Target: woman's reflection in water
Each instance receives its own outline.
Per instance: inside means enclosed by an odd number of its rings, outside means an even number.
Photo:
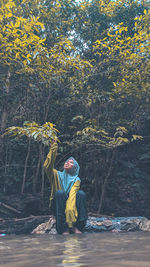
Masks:
[[[61,266],[68,266],[66,267],[72,266],[76,266],[81,267],[79,266],[84,266],[80,261],[81,256],[82,256],[80,252],[81,252],[81,242],[79,238],[79,236],[68,236],[64,242],[64,252],[63,250],[64,256],[64,260],[63,258]]]

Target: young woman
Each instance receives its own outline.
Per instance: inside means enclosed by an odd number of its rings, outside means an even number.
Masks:
[[[58,146],[56,142],[51,145],[50,150],[44,163],[44,168],[47,175],[49,179],[51,188],[50,201],[50,206],[52,207],[52,211],[56,218],[56,229],[59,234],[68,234],[72,232],[80,234],[84,227],[86,223],[87,218],[86,199],[85,193],[81,190],[79,190],[81,181],[78,176],[80,167],[76,160],[72,157],[67,160],[64,165],[64,170],[61,172],[54,169],[54,165],[56,157]]]

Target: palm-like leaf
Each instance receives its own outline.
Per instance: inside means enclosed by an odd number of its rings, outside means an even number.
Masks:
[[[4,134],[4,135],[8,135],[13,136],[20,138],[20,137],[25,136],[36,141],[41,142],[45,145],[49,145],[55,140],[59,141],[58,137],[57,139],[57,133],[60,132],[56,129],[54,124],[49,122],[44,123],[46,124],[40,125],[38,123],[34,122],[25,121],[23,125],[23,127],[18,127],[14,126],[7,128]]]

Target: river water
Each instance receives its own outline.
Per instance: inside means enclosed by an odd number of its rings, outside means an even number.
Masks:
[[[126,233],[120,232],[121,233],[104,232],[102,233],[97,233],[77,235],[62,236],[56,235],[39,235],[13,236],[8,236],[0,237],[0,266],[5,267],[65,267],[78,266],[91,267],[132,267],[150,267],[150,232],[130,232]]]

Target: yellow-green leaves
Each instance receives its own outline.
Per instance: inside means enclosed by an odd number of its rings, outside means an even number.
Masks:
[[[134,23],[133,31],[132,35],[126,25],[122,22],[117,25],[110,27],[107,31],[107,37],[96,41],[94,47],[97,55],[105,62],[110,65],[110,69],[114,70],[114,67],[111,67],[111,61],[112,65],[116,64],[116,69],[120,68],[119,76],[114,78],[116,79],[113,81],[114,89],[114,94],[122,98],[125,98],[132,95],[135,98],[142,99],[145,93],[150,94],[147,84],[148,79],[149,75],[150,62],[148,59],[150,56],[150,34],[149,30],[150,20],[150,13],[144,10],[144,14],[136,17]]]
[[[76,133],[77,139],[80,138],[80,142],[88,144],[89,143],[93,144],[95,143],[100,146],[106,148],[113,148],[127,144],[128,144],[133,141],[140,140],[144,139],[143,138],[142,136],[134,135],[129,135],[128,132],[128,130],[124,127],[121,126],[117,127],[115,132],[113,136],[112,136],[107,132],[105,130],[95,126],[95,127],[90,126],[85,128],[84,128]]]
[[[24,123],[23,127],[18,127],[14,126],[7,128],[4,134],[4,135],[8,135],[13,136],[20,138],[20,137],[25,136],[36,141],[41,142],[45,145],[49,146],[53,141],[59,141],[59,139],[57,137],[58,130],[56,129],[54,124],[49,122],[44,123],[46,124],[40,125],[35,122],[24,122]]]
[[[132,135],[132,141],[139,140],[143,140],[143,137],[138,135]]]
[[[1,5],[0,10],[0,34],[1,52],[0,63],[7,65],[17,65],[21,66],[26,66],[32,61],[33,57],[33,51],[38,49],[38,53],[45,48],[43,46],[45,40],[42,39],[36,34],[39,30],[39,28],[43,29],[44,25],[40,22],[39,23],[39,18],[31,15],[27,17],[24,16],[24,10],[20,6],[16,6],[15,1],[11,0],[8,0]]]

